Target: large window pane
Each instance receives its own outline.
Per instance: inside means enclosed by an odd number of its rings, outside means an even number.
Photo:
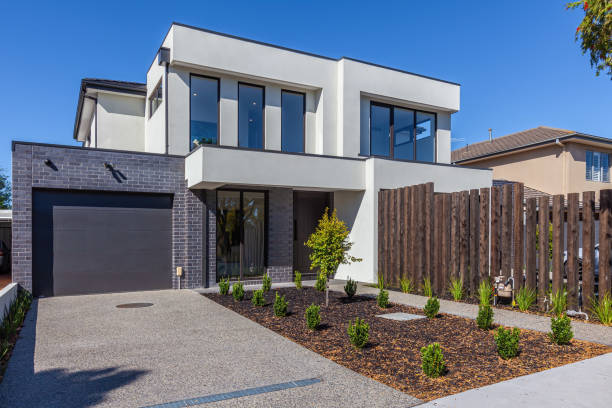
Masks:
[[[263,275],[265,271],[264,255],[265,245],[265,226],[264,222],[265,212],[265,194],[261,192],[243,192],[243,226],[244,242],[243,265],[243,274],[246,276],[256,276]]]
[[[215,79],[191,76],[190,103],[190,151],[201,144],[217,144],[218,128],[218,81]]]
[[[414,159],[414,111],[395,107],[394,110],[394,123],[393,127],[394,131],[394,157],[399,159],[412,160]]]
[[[418,161],[435,162],[435,132],[436,130],[435,115],[430,113],[416,112],[416,140],[417,138],[416,157]]]
[[[238,101],[239,105],[238,114],[239,129],[238,130],[239,146],[242,147],[261,149],[263,148],[263,119],[264,97],[264,89],[261,87],[243,84],[239,84],[239,92]]]
[[[217,237],[216,253],[217,265],[217,281],[222,277],[236,277],[240,276],[240,244],[241,240],[240,227],[240,192],[234,191],[218,191],[217,196],[217,213],[216,211],[217,225],[216,229]]]
[[[371,104],[370,124],[371,146],[371,155],[380,156],[389,156],[390,152],[390,108],[388,107]]]
[[[304,94],[285,91],[283,91],[281,105],[281,127],[282,151],[289,152],[304,152],[304,102],[305,98]]]

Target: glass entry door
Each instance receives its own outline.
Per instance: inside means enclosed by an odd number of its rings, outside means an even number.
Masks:
[[[266,192],[244,191],[233,191],[219,190],[217,194],[217,260],[216,277],[218,282],[221,278],[229,277],[231,279],[262,276],[265,272],[266,208]]]

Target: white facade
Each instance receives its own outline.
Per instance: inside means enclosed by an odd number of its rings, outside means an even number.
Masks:
[[[91,147],[184,155],[188,188],[209,189],[232,185],[286,188],[334,192],[334,206],[351,229],[351,239],[355,242],[353,255],[364,259],[360,264],[340,267],[338,277],[374,282],[377,274],[377,193],[381,189],[432,182],[436,191],[454,191],[491,186],[493,174],[489,171],[450,166],[451,115],[460,109],[460,85],[347,58],[334,59],[318,56],[173,23],[146,75],[146,85],[128,95],[85,87],[85,97],[80,104],[74,138]],[[434,157],[438,164],[370,157],[370,102],[386,104],[436,114]],[[218,146],[204,145],[190,152],[190,83],[192,74],[218,79]],[[264,151],[238,148],[238,83],[259,85],[264,88]],[[281,153],[281,90],[297,91],[305,94],[304,133],[304,152],[295,154]],[[162,101],[152,113],[150,100],[161,86]]]

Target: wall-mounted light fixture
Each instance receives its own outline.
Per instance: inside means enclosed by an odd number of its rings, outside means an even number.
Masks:
[[[113,170],[113,164],[108,162],[104,162],[104,168],[111,171]]]
[[[49,159],[45,159],[44,162],[45,165],[53,170],[57,171],[58,170],[54,163]]]

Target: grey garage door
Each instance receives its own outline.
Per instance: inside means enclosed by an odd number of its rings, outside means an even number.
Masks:
[[[141,194],[34,190],[33,195],[32,243],[33,291],[35,296],[47,296],[162,289],[171,287],[172,209],[172,196]]]

